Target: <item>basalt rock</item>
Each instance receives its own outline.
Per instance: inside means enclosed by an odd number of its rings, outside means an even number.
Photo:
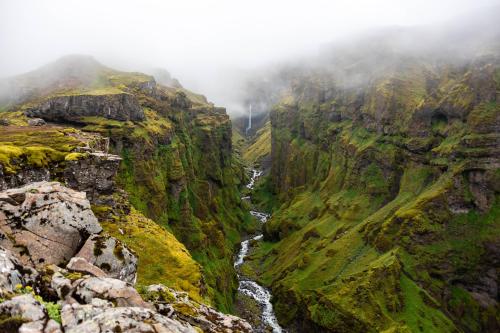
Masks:
[[[114,177],[118,171],[121,159],[119,156],[115,155],[98,152],[90,152],[85,157],[76,160],[66,161],[66,166],[64,172],[64,179],[67,186],[73,189],[86,192],[89,200],[92,201],[98,196],[102,194],[110,194],[114,191],[115,187]]]
[[[144,119],[144,112],[133,95],[126,93],[113,93],[115,94],[92,95],[72,95],[51,97],[36,107],[24,112],[29,118],[37,117],[48,121],[61,122],[78,122],[84,117],[96,116],[111,119],[123,121],[140,121]]]
[[[41,267],[48,264],[54,264],[58,265],[68,261],[79,249],[90,235],[100,232],[102,229],[90,208],[90,204],[83,192],[78,192],[65,187],[55,182],[37,182],[23,187],[0,192],[0,231],[2,235],[0,239],[0,245],[10,250],[23,264],[34,267]]]

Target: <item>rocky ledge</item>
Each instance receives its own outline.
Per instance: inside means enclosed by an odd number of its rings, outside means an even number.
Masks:
[[[140,121],[145,119],[145,115],[136,98],[131,94],[123,92],[119,93],[99,94],[85,94],[57,96],[49,98],[35,107],[28,110],[24,113],[30,118],[37,117],[45,120],[58,122],[62,121],[77,122],[84,117],[97,116],[122,121]]]
[[[142,295],[134,288],[138,261],[133,251],[120,241],[103,233],[100,225],[90,208],[85,192],[80,192],[67,188],[56,182],[43,181],[0,192],[0,332],[29,332],[40,333],[73,332],[172,332],[177,333],[200,332],[252,332],[251,326],[240,318],[220,313],[210,307],[191,300],[186,293],[176,291],[162,285],[153,285],[140,288]]]

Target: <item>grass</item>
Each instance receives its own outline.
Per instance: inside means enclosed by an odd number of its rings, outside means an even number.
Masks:
[[[9,126],[2,129],[0,133],[0,163],[4,166],[6,173],[14,173],[24,165],[36,167],[46,167],[51,163],[64,161],[66,156],[75,148],[83,144],[80,140],[73,136],[69,135],[64,129],[55,127],[46,127],[38,128]]]
[[[174,289],[186,291],[194,299],[198,301],[207,301],[202,292],[202,275],[200,266],[193,259],[184,245],[177,240],[171,233],[151,220],[145,217],[134,209],[127,217],[125,221],[102,223],[104,230],[124,243],[134,251],[138,257],[138,285],[145,285],[161,283]]]

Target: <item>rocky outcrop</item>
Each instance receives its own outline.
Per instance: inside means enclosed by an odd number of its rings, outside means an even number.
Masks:
[[[76,122],[81,121],[81,118],[94,116],[123,121],[140,121],[145,119],[144,112],[133,95],[126,93],[112,93],[108,94],[85,95],[85,94],[76,95],[58,96],[49,98],[36,107],[30,109],[25,112],[26,116],[32,118],[36,117],[41,118],[47,121],[60,122]]]
[[[0,247],[0,296],[14,291],[18,285],[25,285],[27,280],[31,281],[35,280],[37,274],[35,270],[32,269],[21,264],[19,260],[8,250]]]
[[[84,258],[88,262],[98,267],[106,272],[107,276],[115,278],[134,284],[137,277],[137,257],[121,242],[113,237],[98,235],[94,235],[89,238],[81,249],[76,255],[76,257]]]
[[[253,332],[252,327],[244,320],[238,317],[220,313],[212,308],[189,299],[187,293],[182,292],[178,292],[162,285],[158,284],[149,286],[146,291],[146,299],[153,303],[158,312],[172,318],[181,319],[190,323],[195,326],[200,328],[205,332],[215,333],[222,332]]]
[[[121,159],[119,156],[89,149],[80,149],[81,152],[76,152],[68,154],[68,158],[62,163],[61,162],[52,164],[46,167],[40,167],[29,165],[22,165],[16,173],[5,173],[2,165],[0,165],[0,190],[4,190],[17,187],[35,182],[48,181],[55,179],[60,179],[67,186],[75,190],[85,192],[88,199],[92,202],[102,195],[110,195],[115,189],[115,183],[114,178],[119,169]]]
[[[49,318],[47,311],[43,305],[39,302],[30,294],[27,294],[14,297],[10,300],[0,303],[0,318],[5,318],[0,325],[3,332],[16,332],[17,328],[19,333],[58,333],[62,332],[59,323]]]
[[[105,194],[111,194],[115,188],[115,183],[114,178],[119,168],[121,158],[118,156],[101,152],[84,153],[83,158],[79,158],[67,161],[65,167],[63,174],[66,185],[73,189],[86,192],[88,198],[91,202],[100,195]]]
[[[49,264],[59,265],[67,261],[76,254],[79,249],[90,235],[100,232],[102,229],[91,210],[90,203],[85,197],[85,193],[76,191],[66,188],[55,182],[37,182],[20,188],[8,190],[0,193],[0,245],[10,250],[27,266],[40,267]]]
[[[71,305],[65,305],[62,311],[63,324],[65,328],[65,333],[89,333],[126,332],[130,333],[139,332],[191,333],[198,332],[188,324],[173,320],[148,309],[133,307],[125,307],[111,308],[107,302],[106,306],[94,307],[82,306],[77,304]]]

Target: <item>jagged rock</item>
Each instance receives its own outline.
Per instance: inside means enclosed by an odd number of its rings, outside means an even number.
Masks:
[[[107,236],[95,235],[88,239],[84,245],[76,256],[83,258],[90,263],[98,267],[110,277],[116,278],[133,284],[135,283],[137,274],[137,258],[127,246],[115,238]]]
[[[65,277],[60,273],[62,272],[55,272],[52,277],[51,282],[51,287],[54,289],[58,296],[61,300],[65,299],[67,295],[71,292],[72,288],[72,285],[71,280]]]
[[[99,268],[95,266],[90,263],[85,259],[80,257],[73,257],[67,265],[66,267],[68,270],[85,274],[89,274],[96,277],[105,277],[107,276],[105,272],[104,272]]]
[[[13,256],[11,252],[7,250],[0,247],[0,296],[4,291],[11,292],[15,290],[16,285],[20,284],[23,285],[25,284],[22,272],[23,267],[19,261]]]
[[[7,119],[0,119],[0,126],[9,126],[10,124],[9,120]]]
[[[5,190],[7,189],[19,187],[30,183],[50,180],[50,173],[49,169],[45,168],[41,168],[25,167],[21,169],[14,175],[10,174],[6,174],[3,172],[3,168],[0,164],[0,190]]]
[[[210,307],[192,300],[188,296],[186,292],[178,292],[163,285],[162,284],[148,286],[147,291],[147,300],[151,301],[155,306],[158,312],[172,318],[176,318],[187,322],[194,326],[198,327],[205,332],[210,332],[214,333],[223,332],[253,332],[252,328],[248,322],[238,317],[221,313]]]
[[[177,91],[175,95],[174,99],[171,104],[172,106],[184,109],[189,109],[192,105],[191,101],[188,99],[186,94],[182,91]]]
[[[168,318],[148,309],[134,307],[102,308],[85,307],[80,305],[75,304],[73,305],[65,305],[62,312],[63,324],[66,333],[81,333],[128,332],[132,333],[141,332],[176,333],[195,333],[196,331],[188,324],[184,324],[172,319]],[[78,320],[73,319],[78,317]]]
[[[28,120],[28,125],[31,126],[42,126],[46,124],[46,123],[43,119],[39,118],[32,118]]]
[[[144,113],[137,100],[133,95],[126,93],[112,93],[101,95],[84,95],[57,96],[48,99],[36,107],[25,112],[26,116],[31,117],[38,117],[50,121],[79,121],[81,117],[96,116],[123,121],[140,121],[145,118]]]
[[[23,187],[0,192],[0,232],[3,236],[0,240],[0,245],[10,250],[24,265],[37,267],[52,264],[58,265],[69,260],[77,251],[83,243],[89,236],[102,230],[96,218],[91,210],[89,201],[85,197],[85,193],[69,189],[56,182],[38,182]]]
[[[90,277],[76,282],[72,296],[82,302],[87,304],[91,303],[93,298],[99,298],[111,301],[118,306],[134,306],[148,308],[152,308],[149,304],[143,301],[141,297],[135,289],[129,284],[123,281],[117,279],[109,278]]]
[[[67,186],[73,189],[86,192],[89,200],[92,201],[100,194],[108,194],[112,193],[115,187],[114,177],[118,170],[121,159],[118,155],[95,152],[89,154],[84,158],[72,161],[66,161],[66,167],[64,171],[64,179]]]
[[[14,297],[10,300],[0,303],[0,316],[10,318],[12,326],[19,326],[19,333],[54,333],[61,332],[60,325],[56,322],[49,319],[47,311],[44,306],[37,301],[31,294],[26,294]]]

